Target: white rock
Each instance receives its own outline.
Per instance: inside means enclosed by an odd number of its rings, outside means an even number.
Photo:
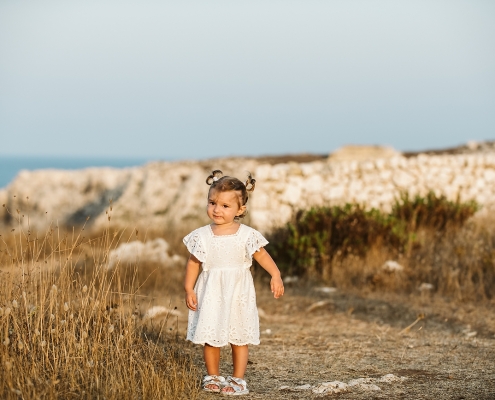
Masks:
[[[309,193],[318,193],[322,191],[323,187],[323,180],[321,176],[319,175],[314,175],[312,176],[307,178],[304,185],[304,190]]]
[[[283,282],[286,283],[294,283],[299,281],[299,277],[297,276],[286,276],[283,278]]]
[[[171,256],[168,255],[169,245],[164,239],[160,238],[155,239],[144,243],[140,241],[134,241],[120,244],[117,248],[109,252],[109,259],[107,268],[111,269],[119,264],[135,264],[141,262],[153,262],[162,264],[165,266],[170,266],[173,264],[186,261],[182,257],[177,255]]]
[[[283,200],[287,203],[293,205],[299,204],[302,193],[302,191],[301,187],[293,185],[289,185],[286,189],[282,195]]]
[[[328,294],[335,293],[337,290],[337,288],[333,287],[319,287],[314,289],[317,291],[321,291],[320,292]]]
[[[390,383],[397,382],[401,382],[407,379],[406,377],[400,377],[393,374],[386,374],[377,380],[377,382]]]
[[[431,285],[433,284],[423,282],[418,288],[418,290],[422,292],[425,291],[430,291],[434,289],[434,285]]]
[[[286,391],[291,391],[291,392],[308,390],[312,388],[313,387],[309,384],[304,384],[306,385],[302,385],[293,387],[285,385],[280,387],[279,390]]]
[[[154,306],[147,310],[147,311],[144,317],[145,319],[149,319],[162,317],[171,316],[181,316],[182,314],[180,311],[176,310],[171,310],[166,307],[162,306]]]
[[[348,382],[348,385],[351,387],[363,384],[369,384],[375,382],[375,379],[373,378],[356,378],[358,379],[354,379]]]
[[[325,188],[323,189],[324,193],[324,197],[329,200],[335,200],[343,198],[345,196],[346,188],[343,186],[332,186],[334,187]]]
[[[404,270],[404,268],[402,265],[397,262],[392,260],[388,260],[382,265],[381,269],[388,272],[399,272]]]
[[[346,392],[350,389],[349,388],[347,384],[343,382],[337,381],[334,381],[330,382],[325,382],[313,388],[312,392],[316,394],[325,394],[329,393],[334,394]]]
[[[393,180],[394,184],[400,188],[404,189],[408,189],[411,185],[415,183],[416,180],[414,176],[404,171],[398,170],[396,170],[393,175]]]
[[[304,384],[306,385],[302,385],[294,387],[294,390],[308,390],[312,388],[313,387],[309,384]]]

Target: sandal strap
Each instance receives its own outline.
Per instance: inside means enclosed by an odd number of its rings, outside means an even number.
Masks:
[[[232,387],[235,392],[243,391],[247,389],[247,385],[246,381],[240,378],[234,377],[228,377],[229,386]]]
[[[223,376],[215,375],[206,375],[203,379],[203,383],[207,383],[205,382],[212,383],[220,383],[225,382],[225,378]]]

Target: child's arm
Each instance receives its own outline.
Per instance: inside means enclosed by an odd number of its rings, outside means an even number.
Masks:
[[[281,278],[281,274],[277,266],[267,251],[263,248],[262,248],[253,254],[254,259],[260,264],[262,268],[266,270],[272,277],[270,285],[272,293],[274,294],[274,298],[278,298],[284,295],[284,287],[283,282]]]
[[[190,255],[186,265],[186,270],[184,287],[185,291],[185,299],[187,307],[195,312],[197,308],[197,299],[196,294],[194,291],[194,286],[196,282],[198,276],[201,263],[194,255]]]

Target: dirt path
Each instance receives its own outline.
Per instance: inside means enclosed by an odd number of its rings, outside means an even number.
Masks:
[[[495,312],[489,308],[481,309],[448,305],[432,305],[428,298],[422,303],[391,297],[386,300],[339,293],[327,294],[311,289],[289,289],[282,301],[274,301],[265,287],[258,291],[258,303],[265,315],[261,320],[262,344],[250,348],[250,360],[246,377],[251,394],[242,398],[257,399],[303,399],[316,398],[311,389],[294,391],[296,386],[306,385],[317,386],[324,382],[339,381],[347,383],[356,378],[379,378],[387,374],[407,378],[401,382],[373,382],[381,390],[366,390],[355,385],[348,392],[325,395],[342,399],[495,399]],[[222,349],[222,373],[227,376],[231,371],[229,348]],[[415,321],[419,313],[425,313],[426,317],[415,324],[408,332],[400,333],[403,329]],[[201,346],[192,346],[196,358],[201,365]],[[212,399],[219,395],[202,393],[200,399]],[[288,390],[279,390],[284,386],[289,386]]]

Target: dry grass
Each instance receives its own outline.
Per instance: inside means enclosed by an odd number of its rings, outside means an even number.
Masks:
[[[409,293],[417,292],[423,283],[432,285],[428,292],[459,301],[484,301],[494,299],[495,265],[495,232],[491,226],[479,220],[472,222],[458,231],[440,234],[429,231],[418,232],[418,239],[421,243],[409,255],[396,252],[378,244],[370,248],[363,257],[351,254],[346,257],[333,257],[321,266],[321,278],[327,283],[343,289],[366,289],[384,292]],[[390,271],[383,267],[386,260],[395,260],[402,266],[403,270]]]
[[[176,330],[169,332],[171,314],[163,316],[157,324],[143,317],[139,305],[139,287],[141,283],[135,268],[119,268],[109,271],[105,268],[109,251],[124,239],[123,232],[112,232],[110,228],[98,236],[82,238],[84,231],[68,233],[54,227],[41,235],[30,232],[25,219],[19,215],[17,230],[0,236],[0,288],[0,398],[8,399],[29,398],[64,398],[146,399],[150,398],[193,399],[198,396],[199,372],[192,362],[189,352]]]

